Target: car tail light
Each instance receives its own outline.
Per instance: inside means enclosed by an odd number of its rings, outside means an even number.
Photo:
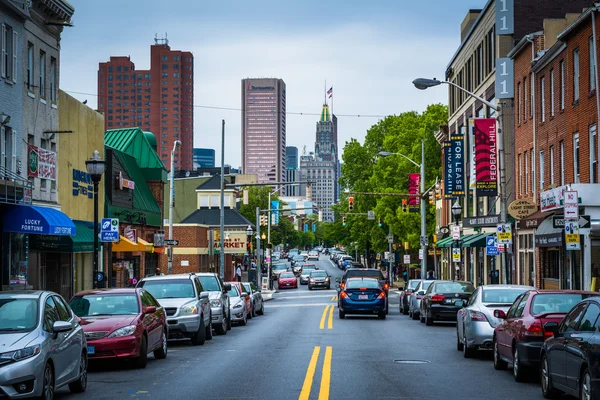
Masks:
[[[360,291],[365,291],[368,289],[366,288],[359,288]]]
[[[410,297],[412,293],[408,292],[406,294],[407,298],[409,295]]]
[[[341,292],[341,298],[347,298],[350,296],[345,292]]]
[[[343,290],[345,286],[345,283],[342,282],[340,285],[340,288]]]
[[[472,321],[487,321],[487,318],[483,313],[475,311],[470,311],[469,314]]]
[[[431,301],[434,302],[442,302],[445,298],[445,296],[436,294],[435,294],[431,297]]]
[[[386,282],[384,285],[384,289],[387,291],[389,288],[389,284]]]
[[[534,337],[541,337],[548,338],[553,336],[552,332],[545,332],[542,325],[540,320],[536,319],[527,329],[525,333],[525,336]]]
[[[383,292],[380,292],[378,297],[379,299],[384,298],[385,298],[385,292],[381,291]]]

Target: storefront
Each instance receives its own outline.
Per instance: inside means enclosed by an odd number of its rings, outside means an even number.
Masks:
[[[540,272],[540,281],[536,285],[542,289],[565,289],[569,288],[568,273],[565,262],[566,253],[563,243],[563,231],[553,227],[553,216],[549,216],[535,229],[535,246],[536,260],[538,260],[538,269]]]
[[[487,238],[495,235],[496,228],[500,221],[500,215],[488,215],[486,216],[468,217],[463,219],[463,226],[471,229],[477,233],[461,236],[461,246],[463,250],[463,257],[466,263],[465,268],[465,278],[477,285],[492,284],[503,282],[505,273],[500,269],[500,256],[492,255],[488,255],[486,250]]]

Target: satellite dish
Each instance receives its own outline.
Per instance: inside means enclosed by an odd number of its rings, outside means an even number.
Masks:
[[[190,171],[186,171],[186,172],[185,176],[188,177],[190,176]]]

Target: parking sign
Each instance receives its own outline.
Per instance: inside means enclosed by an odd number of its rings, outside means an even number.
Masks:
[[[498,256],[499,254],[498,248],[497,246],[496,239],[494,236],[490,236],[486,238],[486,255],[489,256]]]

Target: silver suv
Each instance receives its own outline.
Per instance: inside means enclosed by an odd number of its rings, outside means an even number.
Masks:
[[[63,298],[56,293],[45,291],[10,291],[0,293],[0,398],[42,397],[46,399],[52,399],[57,388],[67,385],[72,392],[85,392],[87,385],[87,348],[85,336],[77,318]]]
[[[210,295],[210,301],[212,312],[212,325],[218,335],[225,335],[231,328],[231,323],[230,302],[228,294],[229,290],[231,290],[231,285],[224,283],[219,275],[215,273],[198,273],[197,275],[202,283],[204,290],[208,291]]]
[[[209,299],[209,292],[205,290],[197,275],[192,273],[188,274],[162,275],[143,278],[136,286],[144,288],[154,296],[166,311],[169,337],[173,339],[190,338],[193,345],[203,345],[205,341],[212,339],[211,310]]]

